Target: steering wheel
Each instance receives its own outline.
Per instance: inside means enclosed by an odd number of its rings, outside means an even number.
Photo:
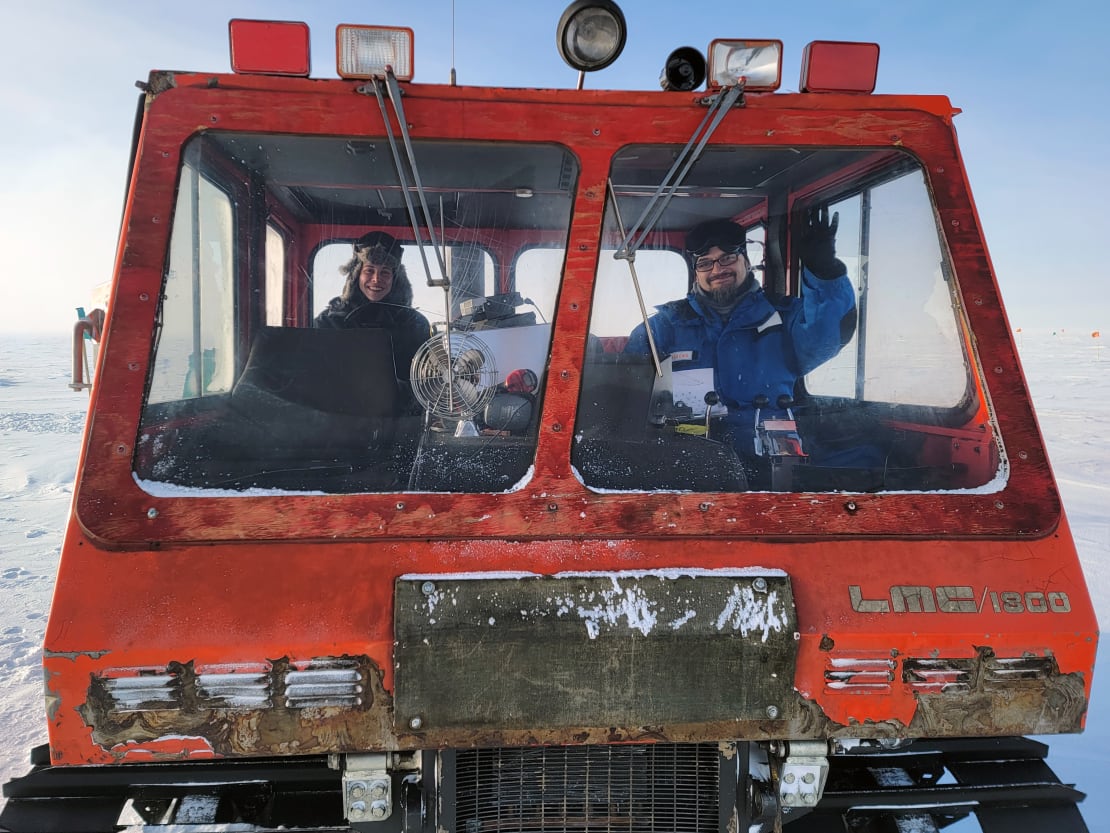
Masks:
[[[396,322],[391,308],[387,305],[374,302],[368,302],[357,307],[346,314],[343,319],[343,327],[376,327],[391,328]]]

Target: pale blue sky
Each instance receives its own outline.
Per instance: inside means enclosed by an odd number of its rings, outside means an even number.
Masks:
[[[784,43],[783,91],[796,88],[802,47],[814,39],[877,41],[882,46],[877,93],[945,93],[963,112],[956,121],[968,173],[1013,326],[1034,329],[1110,329],[1110,271],[1105,247],[1110,245],[1110,211],[1103,196],[1110,192],[1110,155],[1105,151],[1110,124],[1110,73],[1101,57],[1110,27],[1100,0],[1045,1],[861,0],[751,4],[623,0],[630,31],[625,52],[613,66],[587,78],[590,87],[655,89],[664,56],[680,44],[704,49],[714,37],[780,38]],[[8,125],[0,145],[0,233],[6,260],[0,279],[0,333],[39,330],[69,331],[76,306],[87,305],[92,287],[111,278],[137,91],[134,86],[152,68],[228,72],[227,20],[232,17],[304,20],[312,27],[313,76],[334,77],[334,28],[339,22],[408,25],[416,31],[416,81],[446,83],[451,62],[451,0],[378,0],[374,3],[198,0],[188,7],[121,0],[100,4],[43,0],[16,9],[10,0],[5,15],[6,46],[0,53],[0,98]],[[455,63],[460,84],[572,88],[578,77],[556,54],[554,27],[568,0],[455,0]]]

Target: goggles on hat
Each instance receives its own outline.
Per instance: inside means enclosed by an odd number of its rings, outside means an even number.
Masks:
[[[718,219],[700,223],[689,231],[686,237],[685,246],[686,251],[695,258],[699,257],[715,246],[725,252],[746,254],[746,237],[744,229],[727,219]]]
[[[363,235],[354,242],[355,254],[365,261],[368,257],[383,256],[400,260],[403,250],[399,242],[389,234],[379,231],[373,231]]]

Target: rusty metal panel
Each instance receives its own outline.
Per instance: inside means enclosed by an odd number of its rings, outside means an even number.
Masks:
[[[398,726],[434,733],[452,729],[488,730],[569,727],[653,726],[775,717],[792,696],[797,649],[797,619],[789,577],[777,570],[736,573],[597,573],[551,576],[402,576],[395,584],[395,715]]]

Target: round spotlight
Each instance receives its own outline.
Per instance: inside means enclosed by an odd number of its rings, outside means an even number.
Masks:
[[[575,0],[563,13],[557,28],[557,44],[560,55],[567,64],[581,72],[589,72],[605,68],[614,62],[623,50],[626,39],[626,21],[619,7],[611,0]]]
[[[663,90],[672,91],[690,91],[696,89],[705,80],[706,72],[706,59],[697,49],[690,47],[680,47],[672,52],[668,57],[660,77],[660,84]]]

